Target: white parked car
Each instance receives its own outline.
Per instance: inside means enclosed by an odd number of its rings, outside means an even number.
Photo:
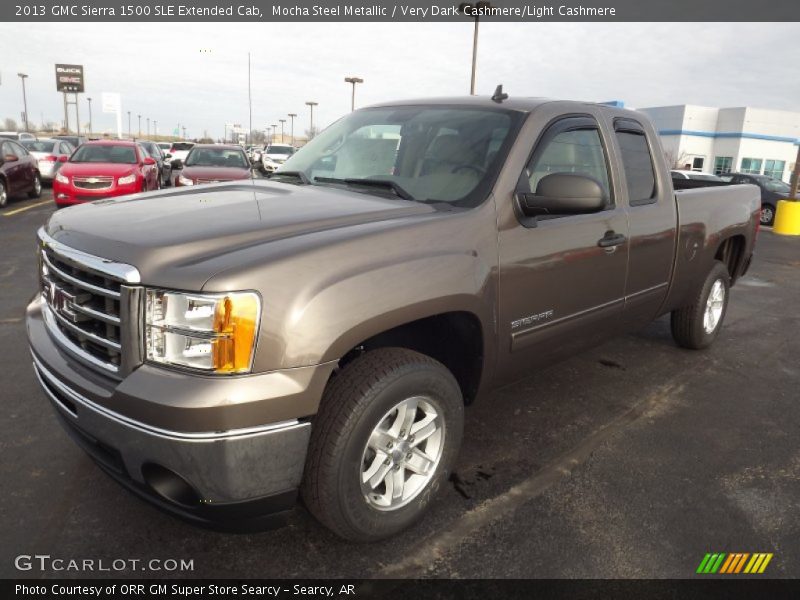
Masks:
[[[0,131],[0,138],[10,139],[18,141],[33,140],[37,139],[35,135],[27,132]]]
[[[191,150],[195,146],[195,142],[173,142],[166,156],[170,161],[179,160],[183,163]]]
[[[295,148],[288,144],[273,144],[266,145],[261,155],[261,170],[266,174],[270,174],[280,167],[290,156],[296,152]]]
[[[52,181],[60,168],[69,158],[72,153],[75,149],[68,141],[56,139],[23,139],[20,143],[37,159],[39,167],[39,171],[42,181]]]

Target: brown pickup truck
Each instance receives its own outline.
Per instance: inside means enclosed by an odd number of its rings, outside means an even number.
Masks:
[[[474,97],[401,102],[361,109],[334,123],[293,156],[268,180],[213,184],[96,202],[57,212],[39,232],[41,288],[27,310],[27,329],[37,377],[67,432],[112,476],[156,505],[197,523],[233,529],[254,527],[294,505],[298,492],[317,519],[343,537],[366,542],[395,534],[420,517],[453,466],[462,441],[464,407],[500,385],[532,375],[547,364],[669,313],[676,342],[685,348],[706,348],[718,336],[734,282],[746,272],[752,256],[759,216],[759,189],[749,185],[674,192],[658,137],[645,115],[600,104],[509,98],[499,94],[490,99]]]

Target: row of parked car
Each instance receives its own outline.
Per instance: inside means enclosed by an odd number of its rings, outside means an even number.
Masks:
[[[197,144],[190,142],[157,142],[146,140],[89,140],[76,136],[58,136],[40,139],[30,134],[0,133],[0,206],[5,206],[12,195],[27,194],[33,198],[40,196],[43,182],[51,182],[55,204],[60,207],[106,198],[159,189],[171,185],[183,186],[205,183],[247,179],[252,176],[251,163],[243,148],[237,145]]]
[[[732,172],[718,175],[687,170],[671,170],[673,186],[676,190],[722,185],[743,184],[757,185],[761,192],[761,210],[760,219],[761,225],[769,226],[773,225],[778,201],[788,198],[791,192],[790,186],[785,182],[760,174],[740,173]]]
[[[280,143],[272,143],[262,146],[247,146],[247,153],[252,165],[260,170],[264,175],[269,176],[276,170],[291,156],[298,150],[291,145]]]

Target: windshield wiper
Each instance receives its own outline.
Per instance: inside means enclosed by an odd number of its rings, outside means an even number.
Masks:
[[[299,180],[301,184],[308,185],[312,183],[303,171],[280,171],[273,173],[271,179],[281,176],[293,177]]]
[[[392,180],[384,179],[352,178],[345,178],[341,179],[324,177],[314,177],[315,181],[326,183],[343,183],[347,185],[361,185],[369,187],[378,187],[390,190],[403,200],[415,200],[415,198],[406,190],[396,182]]]

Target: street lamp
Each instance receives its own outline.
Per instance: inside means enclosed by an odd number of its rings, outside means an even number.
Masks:
[[[281,124],[281,143],[284,143],[284,125],[286,121],[286,119],[279,119],[279,121]]]
[[[294,113],[289,113],[288,116],[290,117],[291,121],[290,129],[291,135],[291,143],[293,147],[295,144],[295,140],[293,126],[294,118],[298,115]]]
[[[130,139],[131,135],[131,111],[127,111],[128,119],[128,136]]]
[[[344,80],[346,82],[352,84],[351,107],[351,112],[354,111],[354,107],[355,91],[356,84],[362,83],[365,81],[361,78],[357,77],[345,77]]]
[[[480,13],[492,8],[490,2],[486,1],[479,1],[474,4],[466,2],[459,5],[459,11],[469,17],[474,18],[474,30],[473,43],[472,64],[470,90],[470,95],[475,95],[476,71],[477,52],[478,42],[479,17]]]
[[[272,140],[274,143],[274,138],[276,137],[277,129],[277,124],[272,124],[271,126],[273,134],[272,136]]]
[[[318,106],[318,102],[308,101],[304,103],[310,107],[310,121],[309,136],[309,140],[314,137],[313,120],[313,114],[314,106]]]
[[[150,119],[149,117],[146,119],[147,123],[147,136],[149,139],[150,135]]]
[[[89,115],[89,134],[90,136],[93,128],[92,125],[92,110],[91,106],[92,98],[87,96]]]
[[[154,137],[156,137],[158,136],[157,129],[157,120],[154,120]]]
[[[141,122],[141,114],[139,114],[138,117],[138,137],[140,138],[142,137]]]
[[[182,139],[186,140],[186,127],[182,125],[183,137]]]
[[[28,127],[28,117],[27,104],[25,84],[25,79],[29,76],[24,73],[18,73],[18,76],[21,78],[23,95],[24,110],[23,114],[25,131],[27,132],[29,128]]]

